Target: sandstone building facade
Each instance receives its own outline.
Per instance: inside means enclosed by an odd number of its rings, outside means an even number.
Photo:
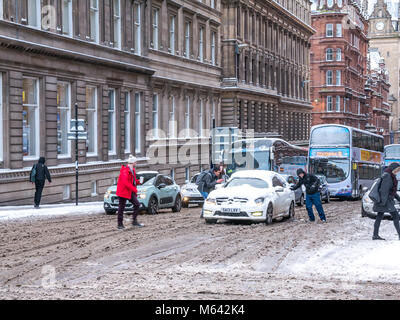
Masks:
[[[28,180],[29,171],[40,155],[46,157],[54,182],[50,188],[45,188],[43,202],[73,201],[75,193],[75,144],[67,138],[70,119],[74,117],[76,103],[78,107],[78,118],[85,120],[88,141],[79,141],[78,149],[80,172],[80,199],[85,200],[101,200],[106,188],[116,180],[121,165],[130,153],[139,157],[139,169],[159,170],[174,177],[178,183],[182,183],[207,164],[208,154],[201,150],[210,143],[206,131],[214,126],[237,126],[242,129],[254,129],[259,133],[273,133],[293,142],[307,143],[311,106],[308,93],[309,79],[308,58],[312,29],[310,25],[310,4],[308,0],[276,1],[167,0],[0,0],[0,205],[31,204],[34,191]],[[170,158],[171,148],[177,150],[193,138],[197,139],[190,152],[206,161],[182,163]],[[161,163],[149,164],[148,152],[154,142],[165,147],[167,165]]]

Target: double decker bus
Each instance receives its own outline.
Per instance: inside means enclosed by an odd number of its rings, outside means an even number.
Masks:
[[[400,165],[400,144],[389,144],[391,145],[386,145],[384,148],[384,163],[385,167],[390,165],[390,164],[394,162],[398,162]]]
[[[369,189],[376,178],[380,177],[383,164],[384,138],[382,136],[348,126],[332,124],[316,125],[311,128],[309,150],[308,168],[310,173],[321,174],[325,176],[329,185],[330,197],[344,197],[356,199],[360,198]]]
[[[307,149],[292,145],[282,139],[276,138],[253,138],[251,139],[243,139],[235,141],[232,146],[231,155],[231,163],[230,168],[233,172],[238,170],[251,169],[269,170],[284,174],[296,175],[297,168],[301,168],[306,171],[307,163]]]

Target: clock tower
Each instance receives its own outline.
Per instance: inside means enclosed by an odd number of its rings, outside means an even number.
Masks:
[[[378,35],[383,35],[389,33],[395,32],[392,22],[392,18],[387,8],[387,4],[383,0],[379,0],[374,4],[374,9],[369,18],[369,36]]]

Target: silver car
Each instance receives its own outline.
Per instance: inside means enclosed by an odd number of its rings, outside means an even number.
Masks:
[[[297,205],[299,206],[303,206],[305,203],[305,188],[303,184],[301,187],[295,190],[294,189],[295,196],[295,200]],[[282,178],[283,176],[287,182],[290,186],[293,186],[297,184],[298,180],[298,178],[293,177],[295,176],[285,174],[281,174]]]
[[[366,192],[362,198],[361,215],[363,217],[368,217],[374,219],[376,218],[377,214],[377,212],[373,211],[374,202],[369,198],[369,195],[370,191],[373,187],[379,180],[380,179],[376,179],[369,190]],[[384,219],[386,219],[391,220],[392,218],[389,212],[384,214]],[[395,198],[395,206],[398,211],[400,210],[400,204]],[[400,195],[400,184],[399,184],[397,193]]]
[[[204,201],[202,194],[198,191],[198,187],[195,183],[197,178],[200,173],[194,175],[190,181],[190,182],[186,184],[181,187],[182,201],[182,207],[187,207],[191,204],[195,204],[201,206],[203,205]]]

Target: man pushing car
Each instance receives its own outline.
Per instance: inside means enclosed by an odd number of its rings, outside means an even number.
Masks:
[[[127,166],[122,166],[120,172],[119,178],[118,178],[116,194],[119,198],[118,217],[118,229],[124,229],[123,220],[123,214],[126,205],[126,201],[129,200],[133,204],[132,225],[135,226],[141,227],[145,226],[137,221],[137,216],[139,212],[140,203],[137,199],[137,187],[140,183],[140,180],[136,179],[136,173],[135,168],[137,160],[134,156],[130,155],[127,161]]]

